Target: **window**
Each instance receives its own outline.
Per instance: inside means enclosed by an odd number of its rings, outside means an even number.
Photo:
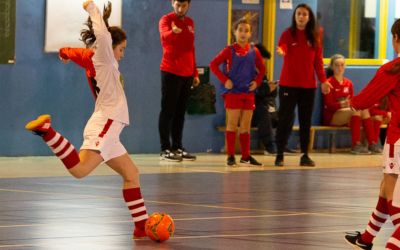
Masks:
[[[342,54],[348,58],[367,59],[379,59],[378,31],[379,27],[379,11],[378,0],[319,0],[317,7],[317,18],[320,25],[323,36],[324,50],[324,57],[328,58],[337,53]]]

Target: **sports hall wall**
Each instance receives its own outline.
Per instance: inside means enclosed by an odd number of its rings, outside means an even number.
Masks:
[[[85,123],[93,111],[94,101],[88,87],[84,71],[72,63],[67,65],[61,64],[56,53],[44,53],[45,8],[46,0],[26,0],[17,2],[16,25],[16,65],[0,65],[0,156],[47,155],[51,155],[49,150],[39,139],[24,130],[25,123],[40,114],[47,113],[52,115],[54,126],[78,148],[82,142],[82,134]],[[123,26],[128,36],[128,45],[124,59],[120,62],[120,69],[125,79],[125,88],[129,106],[131,125],[125,129],[121,136],[122,142],[130,153],[159,153],[158,118],[160,107],[160,80],[159,63],[162,55],[158,30],[158,20],[162,15],[171,11],[170,0],[134,0],[132,1],[123,1]],[[228,5],[227,0],[193,0],[189,14],[195,21],[197,62],[198,66],[207,66],[212,58],[227,44],[227,17]],[[187,116],[184,134],[184,145],[192,152],[220,151],[224,142],[223,134],[216,131],[215,127],[224,123],[225,116],[221,99],[217,95],[217,115]],[[368,81],[377,67],[348,67],[347,76],[353,80],[357,92]],[[277,1],[275,40],[276,44],[280,34],[289,24],[292,12],[279,9],[279,1]],[[282,60],[276,57],[274,75],[279,76]],[[313,124],[318,124],[320,119],[320,106],[316,105]],[[217,79],[212,76],[211,82],[218,84]],[[239,6],[241,2],[235,0],[234,5]],[[301,1],[307,2],[312,6],[313,1]],[[294,0],[294,5],[301,2]]]

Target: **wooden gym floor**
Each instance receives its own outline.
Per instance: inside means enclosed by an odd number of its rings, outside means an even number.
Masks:
[[[0,158],[0,249],[163,249],[201,250],[206,249],[248,249],[307,250],[352,249],[343,240],[344,232],[356,230],[363,231],[377,200],[378,190],[381,177],[381,155],[367,156],[356,156],[345,153],[332,154],[316,153],[310,155],[318,163],[316,168],[298,167],[299,154],[285,157],[286,166],[282,168],[273,167],[274,156],[255,155],[267,167],[247,167],[229,168],[224,166],[226,156],[201,154],[196,162],[174,163],[159,162],[158,155],[131,155],[141,171],[142,191],[149,214],[156,211],[169,213],[175,219],[176,229],[174,237],[161,244],[148,239],[132,240],[132,225],[129,213],[121,197],[121,179],[104,165],[99,166],[89,177],[81,180],[74,180],[55,157],[30,157]],[[384,226],[375,241],[374,249],[382,249],[393,228],[389,220]]]

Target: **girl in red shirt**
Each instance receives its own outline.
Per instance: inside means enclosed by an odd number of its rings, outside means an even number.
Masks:
[[[345,59],[343,55],[335,54],[331,59],[329,68],[333,74],[328,80],[331,84],[333,88],[328,94],[324,94],[323,97],[324,101],[323,114],[324,125],[335,126],[350,126],[352,137],[352,146],[351,153],[356,154],[369,154],[370,152],[375,153],[381,153],[382,151],[378,145],[375,134],[374,125],[368,109],[360,110],[353,110],[350,108],[349,101],[353,96],[354,92],[352,83],[348,78],[344,77],[345,67]],[[360,128],[362,124],[369,145],[368,149],[363,146],[360,140],[361,129]]]
[[[290,134],[291,134],[295,108],[298,106],[298,114],[300,129],[300,140],[302,156],[300,162],[300,166],[315,166],[315,163],[308,157],[308,147],[310,140],[310,132],[312,115],[316,89],[316,85],[315,72],[321,84],[321,89],[323,93],[329,93],[330,85],[326,79],[323,66],[322,53],[322,47],[316,25],[315,17],[310,7],[305,4],[298,5],[293,13],[291,27],[284,31],[279,40],[277,51],[278,55],[283,56],[284,61],[280,79],[278,121],[276,140],[277,146],[277,155],[275,161],[275,166],[284,166],[284,153]]]
[[[261,166],[262,164],[255,160],[250,154],[250,136],[251,120],[255,106],[254,91],[260,84],[265,73],[265,68],[262,57],[257,48],[250,44],[249,40],[251,36],[251,23],[246,19],[241,19],[236,24],[234,28],[234,34],[236,41],[233,45],[228,46],[221,51],[210,63],[210,67],[212,71],[218,78],[221,82],[222,96],[224,99],[227,118],[226,138],[227,148],[227,166],[236,166],[235,151],[236,131],[240,122],[239,128],[241,151],[242,155],[240,163],[246,165],[252,165]],[[222,63],[225,69],[222,71],[218,68]]]
[[[379,198],[377,204],[363,233],[358,232],[348,233],[345,236],[346,241],[351,245],[360,249],[373,249],[372,242],[381,228],[389,217],[394,225],[394,232],[388,240],[385,249],[400,249],[400,183],[398,177],[400,173],[400,76],[400,57],[399,57],[380,67],[374,77],[362,91],[350,101],[350,106],[357,110],[368,108],[387,96],[389,110],[392,114],[388,127],[386,140],[383,151],[383,178],[380,187]],[[395,51],[400,56],[400,19],[393,24],[391,29],[392,37],[392,44]]]

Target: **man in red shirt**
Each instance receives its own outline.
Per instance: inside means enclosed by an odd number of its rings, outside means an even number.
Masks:
[[[184,123],[184,118],[187,107],[191,85],[196,86],[200,83],[195,61],[195,49],[194,45],[195,33],[193,20],[186,15],[189,9],[191,0],[172,0],[172,6],[174,11],[162,17],[159,22],[159,26],[160,38],[163,49],[163,55],[160,67],[161,73],[162,89],[161,110],[159,118],[159,130],[161,146],[161,152],[160,156],[161,160],[173,161],[194,160],[197,158],[184,150],[182,143],[182,138]],[[171,136],[172,144],[170,141]]]

